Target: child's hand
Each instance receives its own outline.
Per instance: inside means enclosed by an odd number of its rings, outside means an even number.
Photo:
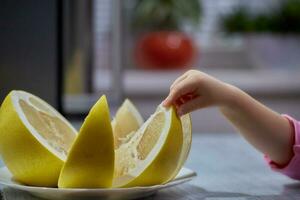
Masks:
[[[170,93],[163,103],[164,106],[176,105],[178,114],[182,115],[200,108],[211,106],[219,106],[221,112],[240,132],[249,142],[259,150],[267,155],[279,165],[284,165],[293,157],[293,129],[288,120],[284,117],[266,107],[241,90],[235,87],[218,80],[202,72],[194,70],[190,70],[174,81],[170,88]]]
[[[231,95],[231,86],[216,79],[206,74],[199,71],[193,70],[189,70],[181,76],[174,81],[170,88],[170,92],[167,98],[163,101],[163,105],[167,107],[171,105],[175,105],[177,109],[178,114],[182,115],[195,110],[206,107],[216,105],[218,106],[226,103]]]

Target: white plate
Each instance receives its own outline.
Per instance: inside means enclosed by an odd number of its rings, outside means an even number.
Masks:
[[[0,169],[0,184],[7,187],[28,192],[35,196],[47,199],[64,200],[87,199],[101,198],[106,199],[132,199],[144,197],[151,195],[162,189],[172,187],[176,185],[184,183],[191,180],[196,177],[196,173],[189,169],[183,167],[175,179],[163,185],[158,185],[147,187],[120,188],[104,189],[63,189],[44,187],[36,187],[23,185],[19,183],[14,181],[11,174],[5,166]]]

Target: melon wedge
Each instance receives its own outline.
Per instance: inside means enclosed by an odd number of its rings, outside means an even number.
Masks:
[[[76,131],[67,120],[52,107],[44,101],[37,97],[29,93],[22,91],[12,91],[7,96],[3,102],[0,109],[0,153],[4,162],[16,180],[24,184],[35,186],[49,186],[56,187],[60,171],[66,159],[68,151],[76,136]]]
[[[102,96],[91,109],[83,124],[75,141],[71,148],[66,161],[63,167],[59,178],[58,187],[63,188],[104,188],[111,187],[112,183],[114,168],[114,144],[110,118],[109,108],[107,102],[106,97]]]
[[[173,108],[168,109],[160,108],[148,119],[127,143],[122,144],[119,148],[115,150],[115,167],[113,187],[124,187],[147,186],[165,183],[171,179],[172,179],[178,168],[183,141],[183,136],[182,127],[180,119]]]
[[[112,125],[114,137],[114,142],[116,150],[121,144],[122,144],[129,140],[133,133],[137,131],[141,126],[144,122],[144,121],[141,115],[137,109],[129,99],[126,99],[121,106],[117,111],[116,115],[112,122]]]
[[[181,125],[182,125],[183,141],[180,156],[177,168],[171,179],[171,180],[176,177],[176,176],[179,172],[183,166],[187,159],[190,151],[192,140],[192,123],[190,114],[189,113],[180,117]],[[162,107],[163,108],[160,104],[157,108],[157,111],[161,111]]]

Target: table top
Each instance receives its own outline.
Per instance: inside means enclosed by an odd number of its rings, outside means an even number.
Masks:
[[[173,188],[162,190],[155,195],[148,198],[150,200],[172,200],[187,199],[192,200],[196,199],[215,200],[225,199],[244,200],[264,199],[268,200],[275,199],[300,199],[300,181],[293,180],[271,170],[266,164],[262,155],[249,145],[246,141],[236,134],[195,134],[194,132],[192,147],[186,166],[197,172],[198,176],[191,182]]]
[[[194,134],[193,139],[192,148],[186,166],[194,170],[198,173],[198,177],[191,183],[191,193],[192,199],[200,199],[206,197],[220,199],[224,198],[229,199],[300,199],[300,182],[296,181],[276,172],[272,171],[266,163],[262,154],[257,151],[240,136],[232,133],[233,134]]]
[[[300,199],[300,181],[296,181],[276,172],[272,171],[266,163],[262,154],[257,151],[245,141],[242,137],[237,134],[195,134],[194,132],[192,147],[186,166],[197,172],[197,178],[190,183],[170,189],[159,192],[156,196],[149,199],[187,199],[192,200],[196,199],[215,200],[227,199],[240,200],[269,200],[278,199],[282,200],[289,199]]]

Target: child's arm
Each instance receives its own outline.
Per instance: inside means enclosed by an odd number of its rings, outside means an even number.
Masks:
[[[187,113],[200,108],[211,106],[218,106],[220,110],[223,114],[238,130],[252,145],[262,152],[267,155],[275,162],[280,165],[286,165],[293,156],[293,129],[288,120],[284,117],[266,107],[239,89],[235,87],[220,81],[204,73],[194,70],[190,70],[175,81],[170,88],[170,93],[163,103],[166,106],[175,105],[180,115]]]
[[[266,107],[245,93],[238,89],[234,88],[232,92],[234,93],[233,98],[230,104],[220,107],[221,111],[224,115],[239,131],[252,145],[262,152],[270,157],[270,159],[280,165],[284,165],[289,162],[293,155],[293,130],[290,125],[289,121],[284,117]]]

